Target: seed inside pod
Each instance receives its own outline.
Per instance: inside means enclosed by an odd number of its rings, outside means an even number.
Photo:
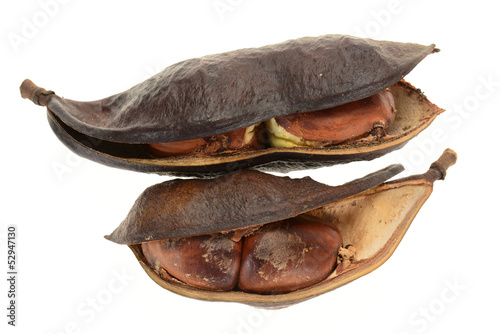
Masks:
[[[144,243],[142,247],[145,256],[149,261],[150,265],[161,275],[165,276],[164,270],[170,275],[190,285],[201,289],[221,291],[230,290],[236,285],[238,276],[238,269],[240,265],[242,242],[234,242],[227,235],[219,234],[207,235],[175,239],[167,239]]]
[[[342,143],[364,137],[373,134],[377,140],[385,134],[395,118],[396,110],[393,96],[389,88],[381,92],[366,98],[343,105],[327,109],[317,111],[280,116],[266,121],[266,126],[270,134],[270,146],[275,147],[288,147],[305,146],[318,147]]]
[[[259,136],[260,124],[256,124],[249,127],[210,137],[190,139],[191,140],[161,143],[153,143],[145,145],[147,151],[154,157],[163,157],[195,153],[211,154],[237,150],[254,149],[263,148],[264,139],[262,135]]]
[[[208,142],[203,138],[192,139],[183,141],[179,141],[164,143],[156,143],[145,145],[147,151],[152,155],[158,157],[177,155],[186,153],[193,152],[198,149],[205,146]]]
[[[312,285],[322,280],[333,271],[336,263],[337,254],[342,243],[340,233],[333,228],[321,223],[291,219],[279,223],[271,224],[245,239],[238,286],[243,291],[262,293],[282,293],[292,291]]]
[[[168,280],[170,276],[196,288],[215,291],[230,291],[238,284],[239,290],[261,293],[285,293],[312,285],[320,281],[333,271],[342,241],[339,231],[314,217],[299,216],[291,219],[266,225],[237,242],[233,241],[230,234],[216,234],[174,239],[165,239],[142,244],[142,250],[151,267],[163,278]]]
[[[270,147],[291,147],[302,146],[319,147],[337,144],[361,138],[373,134],[378,139],[384,135],[394,120],[396,110],[393,96],[389,88],[364,99],[327,109],[276,117],[266,121],[264,126],[269,134],[269,140],[264,140],[263,136],[256,135],[261,128],[258,124],[250,127],[211,137],[193,139],[184,141],[146,144],[146,148],[154,157],[164,157],[183,154],[198,153],[211,154],[244,149],[255,149],[264,148],[264,141],[269,143]]]

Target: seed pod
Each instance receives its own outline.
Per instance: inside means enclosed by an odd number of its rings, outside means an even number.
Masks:
[[[168,181],[148,188],[136,201],[127,217],[117,229],[106,238],[117,243],[129,245],[143,268],[154,281],[164,288],[181,295],[202,300],[240,302],[258,307],[271,308],[285,307],[314,297],[337,288],[376,269],[392,255],[420,208],[431,194],[434,181],[444,178],[447,168],[455,163],[456,153],[448,149],[429,169],[426,173],[383,183],[402,170],[402,166],[394,165],[341,186],[333,187],[316,182],[309,178],[297,179],[276,176],[250,170],[242,170],[211,180],[189,179]],[[287,219],[303,219],[312,216],[339,232],[336,242],[342,245],[337,251],[333,245],[330,254],[337,252],[337,265],[332,273],[329,268],[319,268],[326,276],[311,285],[302,285],[303,281],[289,290],[276,292],[273,288],[260,291],[243,285],[228,291],[213,291],[197,288],[182,280],[173,277],[146,259],[143,246],[159,240],[193,237],[216,233],[237,241],[243,237],[243,261],[252,256],[258,260],[266,259],[266,254],[270,254],[269,248],[258,244],[262,238],[259,231],[280,230],[269,225]],[[250,247],[246,252],[245,243],[249,241]],[[304,237],[303,245],[312,237]],[[303,248],[316,247],[320,242]],[[281,263],[287,263],[286,259],[280,259]]]
[[[82,102],[62,98],[33,84],[29,79],[21,84],[21,95],[37,104],[47,107],[50,126],[61,141],[77,154],[105,165],[138,171],[184,175],[218,173],[254,166],[266,170],[284,171],[375,158],[401,147],[429,125],[442,110],[430,102],[419,90],[401,79],[429,54],[438,51],[435,46],[372,40],[339,35],[326,35],[317,38],[308,37],[262,47],[239,50],[183,61],[168,67],[163,71],[126,91],[98,101]],[[338,122],[354,125],[356,133],[317,147],[266,147],[266,130],[255,126],[276,117],[327,109],[367,98],[388,88],[393,92],[396,112],[394,122],[385,122],[386,118],[375,117],[371,125],[361,127],[362,122],[352,122],[349,117]],[[153,156],[161,143],[167,143],[166,156]],[[260,139],[260,145],[254,142],[247,136],[250,132]],[[181,142],[182,149],[171,144]]]

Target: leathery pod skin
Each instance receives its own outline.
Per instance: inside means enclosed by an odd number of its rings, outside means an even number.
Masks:
[[[100,100],[84,102],[67,99],[37,86],[27,79],[21,86],[21,95],[39,105],[47,106],[49,124],[59,139],[77,154],[105,165],[137,171],[178,175],[202,175],[226,173],[236,169],[252,167],[264,170],[285,171],[317,167],[359,160],[371,160],[401,147],[409,140],[425,129],[443,110],[433,104],[417,89],[402,79],[426,56],[438,51],[433,44],[428,46],[415,44],[372,40],[343,35],[326,35],[317,37],[306,37],[266,46],[238,50],[186,60],[170,66],[158,74],[126,91]],[[395,103],[381,115],[373,111],[366,111],[368,116],[358,116],[363,122],[352,122],[350,112],[331,123],[361,124],[331,140],[308,140],[308,145],[281,145],[267,136],[277,128],[267,128],[265,124],[288,115],[310,114],[309,120],[319,117],[318,112],[344,106],[375,96],[384,91],[389,91]],[[312,122],[312,130],[323,122]]]
[[[192,179],[166,181],[146,189],[137,200],[123,223],[106,238],[116,243],[128,245],[147,274],[160,286],[175,293],[200,300],[238,302],[262,308],[282,308],[304,301],[342,286],[374,270],[386,261],[393,253],[418,212],[432,192],[434,181],[445,178],[446,170],[456,162],[456,153],[448,148],[437,161],[432,164],[427,172],[391,181],[387,181],[402,170],[402,166],[394,165],[340,186],[331,186],[319,183],[309,178],[297,179],[276,176],[250,170],[243,170],[210,180]],[[241,243],[241,260],[233,269],[239,266],[239,281],[229,289],[211,289],[193,286],[182,275],[195,273],[184,270],[180,274],[168,271],[165,267],[179,265],[180,261],[168,264],[161,257],[163,252],[149,252],[151,245],[202,237],[206,241],[215,235],[223,239],[224,243],[233,242],[238,254],[233,259],[238,258]],[[224,257],[227,246],[222,253],[211,254],[215,264]],[[202,259],[189,267],[205,266],[206,252],[198,258]],[[317,277],[308,274],[309,267],[316,269]]]

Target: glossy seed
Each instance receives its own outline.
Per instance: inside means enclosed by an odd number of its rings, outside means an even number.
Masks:
[[[246,238],[243,253],[238,285],[241,290],[260,293],[284,293],[310,286],[322,280],[332,272],[336,263],[337,253],[342,243],[340,233],[328,225],[304,221],[302,222],[291,219],[283,222],[266,226],[256,233]]]
[[[227,235],[218,234],[214,235],[207,235],[185,238],[160,240],[142,244],[142,249],[151,266],[159,273],[162,268],[170,275],[183,282],[195,287],[202,289],[219,291],[230,290],[236,285],[238,276],[238,269],[240,265],[242,242],[234,242]]]

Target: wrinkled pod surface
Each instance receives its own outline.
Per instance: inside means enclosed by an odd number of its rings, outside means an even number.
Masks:
[[[27,78],[21,86],[21,96],[47,108],[49,124],[59,139],[77,154],[105,165],[137,171],[182,175],[197,175],[222,174],[238,169],[253,167],[257,169],[282,172],[375,158],[399,148],[426,128],[443,110],[430,102],[421,91],[402,79],[426,56],[438,51],[435,46],[372,40],[342,35],[327,35],[318,37],[306,37],[264,47],[243,49],[182,61],[172,65],[156,75],[124,92],[97,101],[83,102],[63,98],[36,85]]]
[[[128,245],[148,275],[160,286],[175,293],[200,300],[238,302],[264,308],[281,308],[309,299],[342,286],[376,269],[392,255],[420,208],[431,194],[434,181],[445,178],[447,168],[456,162],[456,153],[448,148],[426,173],[391,181],[386,181],[403,170],[402,165],[394,165],[341,186],[331,186],[319,183],[309,178],[297,179],[275,176],[252,170],[239,171],[211,180],[171,180],[148,188],[137,200],[123,223],[106,238],[117,243]]]

